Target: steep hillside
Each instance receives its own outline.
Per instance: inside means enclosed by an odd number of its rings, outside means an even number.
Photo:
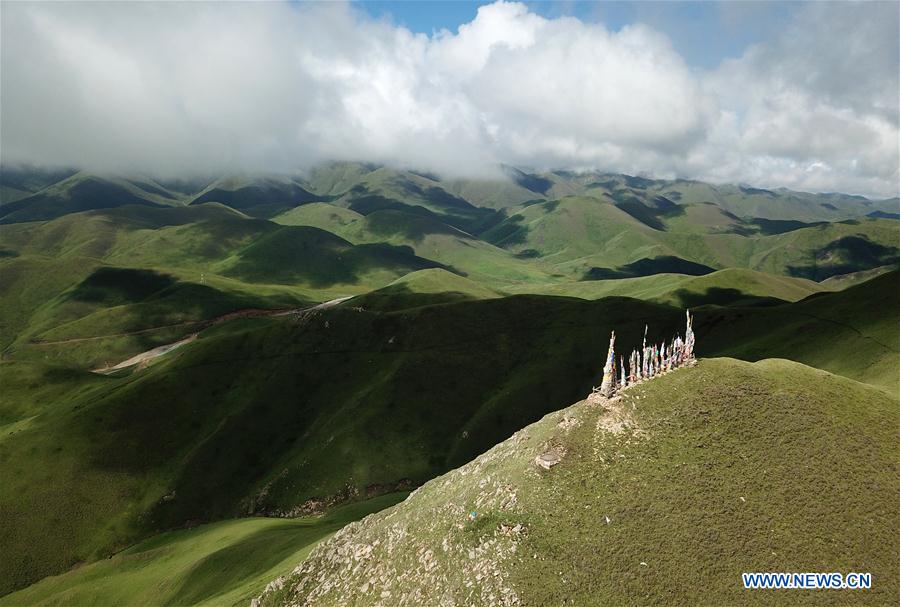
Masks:
[[[785,360],[767,360],[755,364],[712,358],[631,389],[615,400],[585,401],[542,418],[461,468],[427,483],[401,504],[348,526],[318,548],[288,576],[277,578],[261,598],[261,605],[415,605],[436,602],[449,605],[772,604],[772,592],[743,590],[741,572],[774,571],[872,572],[872,590],[780,591],[779,605],[892,604],[900,597],[900,559],[893,548],[900,491],[896,481],[898,401],[870,387]],[[540,467],[535,462],[541,456],[556,465]]]

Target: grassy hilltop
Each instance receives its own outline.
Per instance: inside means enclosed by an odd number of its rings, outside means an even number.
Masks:
[[[459,469],[426,484],[401,504],[352,524],[315,549],[307,560],[263,594],[263,605],[363,605],[464,604],[469,605],[772,604],[773,592],[742,590],[740,575],[745,571],[870,571],[874,577],[871,591],[784,591],[778,594],[779,605],[890,604],[900,598],[899,559],[892,546],[898,519],[895,505],[900,496],[896,481],[898,401],[870,387],[789,361],[768,360],[750,364],[728,359],[709,359],[630,390],[612,402],[583,402],[546,416]],[[533,459],[550,451],[562,460],[549,470],[538,469]]]

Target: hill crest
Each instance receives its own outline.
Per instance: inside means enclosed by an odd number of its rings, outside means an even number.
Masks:
[[[422,486],[403,503],[348,526],[315,549],[290,575],[272,581],[258,601],[258,605],[412,605],[439,599],[442,604],[508,606],[523,604],[675,604],[747,602],[739,577],[742,571],[851,571],[862,562],[885,585],[858,597],[862,604],[880,604],[898,593],[894,572],[899,559],[889,546],[896,517],[890,504],[900,496],[900,490],[887,477],[896,448],[892,433],[898,421],[897,401],[865,385],[784,360],[745,363],[731,359],[705,359],[699,365],[638,386],[609,401],[584,401],[544,417],[465,465]],[[795,593],[784,604],[818,604],[822,595]],[[536,458],[553,451],[559,462],[548,470],[537,464]],[[690,583],[702,571],[704,587]]]

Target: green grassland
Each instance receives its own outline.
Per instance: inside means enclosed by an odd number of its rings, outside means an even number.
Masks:
[[[195,205],[213,202],[221,203],[254,217],[271,217],[287,210],[320,199],[316,195],[306,189],[297,180],[284,176],[253,177],[243,176],[218,179],[191,198],[190,205]]]
[[[898,265],[887,265],[874,268],[867,270],[862,270],[834,276],[820,282],[820,284],[829,289],[840,289],[861,283],[891,271],[898,269]]]
[[[900,253],[896,220],[863,218],[834,223],[808,224],[793,221],[788,227],[759,232],[758,224],[729,217],[719,208],[710,211],[708,205],[668,208],[661,211],[634,201],[626,207],[609,198],[580,196],[516,207],[509,210],[509,217],[483,234],[484,238],[517,254],[553,264],[558,271],[577,278],[588,277],[599,268],[614,271],[639,260],[678,259],[715,268],[740,267],[778,274],[822,280],[831,276],[897,263]],[[650,264],[647,274],[676,271],[660,263],[657,270]]]
[[[405,210],[389,209],[373,211],[364,216],[341,209],[336,213],[318,205],[309,209],[303,208],[276,218],[278,222],[291,222],[328,229],[356,244],[381,243],[410,247],[418,256],[436,261],[445,267],[490,287],[499,288],[516,283],[548,282],[554,279],[554,272],[549,265],[519,258],[509,252],[488,243],[442,221],[432,214],[419,214]]]
[[[302,205],[273,217],[272,221],[279,224],[285,225],[308,226],[315,227],[338,234],[342,233],[343,228],[356,221],[365,217],[361,214],[346,208],[323,202],[315,202],[308,204]]]
[[[696,368],[683,369],[625,392],[616,402],[581,403],[546,416],[459,469],[426,484],[403,503],[352,525],[316,548],[300,568],[263,596],[262,604],[371,605],[427,601],[439,597],[448,604],[601,605],[647,604],[768,605],[777,599],[774,592],[742,590],[742,571],[871,571],[874,580],[871,591],[780,591],[778,605],[886,605],[900,599],[900,561],[894,547],[899,489],[896,483],[898,400],[860,383],[789,361],[771,359],[752,364],[729,359],[703,359]],[[550,451],[562,460],[548,471],[537,468],[533,459]]]
[[[1,575],[13,589],[79,562],[94,560],[154,533],[195,521],[209,521],[241,515],[303,512],[311,503],[349,500],[409,484],[416,485],[475,456],[521,426],[580,397],[596,385],[609,331],[615,328],[623,351],[638,344],[646,323],[652,340],[671,335],[684,321],[679,308],[609,296],[595,301],[531,295],[482,299],[443,297],[448,291],[417,294],[409,289],[383,307],[361,308],[353,300],[335,308],[302,315],[235,321],[206,330],[197,340],[142,370],[109,377],[16,361],[2,364],[4,392],[0,480],[9,491],[0,496],[4,553],[15,555]],[[698,350],[703,355],[729,354],[753,360],[774,352],[879,386],[884,393],[896,393],[898,292],[896,271],[841,292],[823,294],[795,303],[761,307],[704,307],[697,310]],[[405,282],[435,289],[446,289],[445,275],[431,269]],[[39,404],[29,404],[37,384],[57,391]],[[883,294],[879,317],[870,313],[871,292]],[[487,294],[465,281],[458,289],[474,288],[477,298]]]
[[[724,305],[783,303],[797,301],[814,294],[831,290],[824,285],[807,279],[774,275],[747,269],[729,268],[701,276],[693,276],[681,274],[661,274],[633,278],[559,283],[544,285],[529,284],[509,288],[510,293],[534,293],[595,299],[615,295],[688,307],[709,303]],[[831,287],[837,289],[842,285]]]
[[[192,332],[205,321],[228,312],[248,308],[292,308],[369,291],[416,270],[443,267],[440,263],[419,257],[407,246],[382,243],[355,245],[333,234],[313,227],[280,226],[267,221],[249,218],[222,205],[206,204],[197,206],[166,208],[126,207],[66,215],[51,221],[3,225],[2,240],[9,255],[0,258],[0,309],[3,313],[0,336],[5,351],[29,358],[90,368],[113,357],[123,359]],[[149,287],[133,290],[131,284],[147,280]],[[99,280],[103,288],[90,287]]]
[[[12,588],[105,555],[150,534],[196,520],[212,520],[244,514],[286,513],[312,499],[385,490],[409,479],[414,485],[470,458],[516,428],[573,399],[593,386],[606,335],[613,327],[636,342],[645,322],[671,330],[680,322],[678,311],[635,301],[626,307],[617,302],[523,296],[421,307],[389,313],[337,308],[307,316],[237,321],[203,332],[200,338],[143,370],[109,378],[18,361],[4,363],[2,406],[8,420],[2,431],[0,481],[9,490],[0,495],[4,554],[2,578]],[[31,399],[33,384],[59,385],[56,395],[37,415],[20,403]]]
[[[699,309],[697,313],[697,331],[704,336],[701,351],[753,360],[774,357],[788,358],[881,387],[896,396],[900,395],[900,358],[900,324],[897,320],[900,309],[900,271],[895,270],[840,292],[816,295],[794,304],[754,309],[736,307]]]
[[[145,605],[202,605],[211,606],[246,605],[274,577],[288,573],[299,561],[303,560],[317,543],[347,524],[402,500],[407,494],[398,492],[335,508],[324,516],[289,519],[269,518],[247,518],[220,522],[161,534],[122,551],[107,559],[78,568],[62,575],[47,578],[25,590],[0,598],[0,606],[90,605],[94,606]]]
[[[0,549],[0,595],[81,566],[14,595],[45,604],[122,602],[231,604],[247,598],[354,514],[307,522],[234,517],[301,516],[416,486],[465,463],[522,427],[583,397],[597,382],[610,330],[616,329],[622,351],[638,344],[646,323],[652,340],[671,336],[683,324],[683,307],[695,308],[699,354],[755,361],[779,356],[823,369],[823,393],[796,398],[814,408],[845,385],[862,419],[872,411],[857,401],[896,404],[900,345],[900,248],[897,220],[865,217],[873,211],[893,212],[897,202],[568,171],[532,173],[505,167],[506,178],[465,181],[365,164],[335,163],[299,176],[236,176],[181,182],[60,172],[3,172],[0,242]],[[794,373],[805,387],[812,371],[791,363],[708,361],[709,368],[742,376],[722,402],[742,402],[741,390],[782,403]],[[143,366],[104,375],[89,372],[196,333],[197,339]],[[526,567],[516,583],[531,600],[559,602],[560,588],[526,581],[540,573]],[[672,411],[647,422],[662,432],[689,390],[706,388],[668,379]],[[636,586],[626,580],[596,596],[627,603]],[[691,600],[660,591],[671,571],[653,583],[659,602]],[[291,314],[219,319],[248,310]],[[342,305],[311,311],[313,304],[350,296]],[[545,537],[550,555],[565,552]],[[771,393],[759,376],[771,374]],[[820,414],[803,409],[803,421]]]
[[[384,287],[353,299],[353,305],[371,309],[388,311],[465,300],[490,299],[501,297],[503,293],[442,269],[429,269],[410,273]]]
[[[182,197],[148,180],[144,181],[131,179],[100,177],[88,173],[80,172],[52,184],[30,195],[5,204],[0,209],[0,223],[10,223],[46,220],[81,211],[133,205],[156,207],[180,204]]]

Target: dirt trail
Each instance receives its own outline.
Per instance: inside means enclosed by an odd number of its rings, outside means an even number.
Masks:
[[[179,341],[169,344],[157,347],[139,354],[113,366],[96,369],[92,372],[99,373],[107,373],[131,366],[147,362],[153,359],[169,352],[183,345],[195,341],[199,333],[194,333]]]
[[[109,373],[113,371],[139,364],[145,364],[150,361],[197,339],[201,331],[212,326],[221,324],[235,319],[272,316],[277,317],[303,313],[333,307],[349,299],[353,296],[347,296],[330,300],[316,305],[303,308],[274,310],[254,309],[239,310],[205,321],[194,321],[140,330],[132,332],[84,338],[74,338],[69,340],[37,342],[33,345],[63,344],[82,341],[134,335],[162,329],[183,326],[200,325],[200,329],[186,337],[172,343],[156,347],[136,355],[115,365],[94,369],[94,373]]]

